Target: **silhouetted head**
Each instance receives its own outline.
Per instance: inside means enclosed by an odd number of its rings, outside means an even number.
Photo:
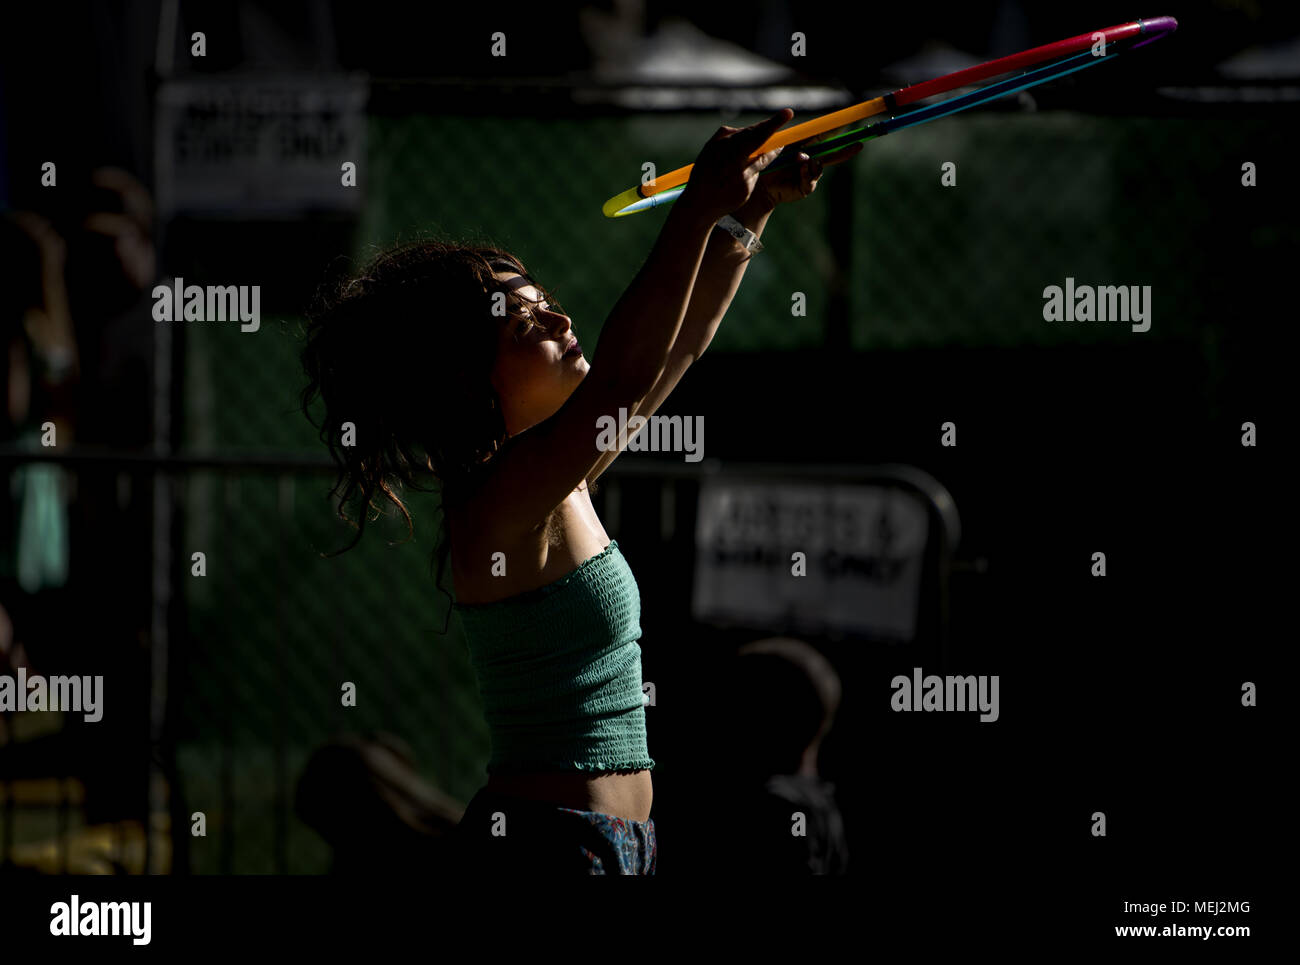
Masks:
[[[736,748],[737,762],[742,769],[767,775],[798,773],[806,749],[816,748],[832,726],[842,697],[840,678],[828,660],[807,642],[791,638],[767,638],[744,645],[738,650],[729,684],[732,694],[729,711],[733,724],[730,734]]]

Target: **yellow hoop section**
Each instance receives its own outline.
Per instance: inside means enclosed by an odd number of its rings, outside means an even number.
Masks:
[[[624,208],[642,199],[638,188],[631,188],[611,198],[605,202],[602,209],[605,217],[610,218],[627,216],[619,213]]]
[[[802,123],[775,134],[750,156],[755,157],[774,149],[809,139],[885,111],[885,97],[878,97]],[[619,211],[631,204],[688,182],[693,163],[658,177],[650,185],[638,186],[627,190],[606,201],[602,208],[605,217],[620,217]]]

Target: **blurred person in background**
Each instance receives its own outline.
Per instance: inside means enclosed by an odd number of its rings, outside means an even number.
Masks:
[[[102,676],[113,712],[90,724],[76,713],[59,715],[33,714],[23,723],[27,739],[14,743],[12,716],[0,756],[13,777],[73,776],[84,780],[88,824],[143,817],[149,759],[147,638],[149,586],[150,528],[148,490],[141,487],[129,506],[123,506],[122,479],[116,471],[68,470],[51,463],[27,461],[6,472],[7,508],[0,520],[0,670],[4,674]],[[0,223],[3,262],[13,270],[0,292],[4,413],[0,423],[0,444],[22,451],[66,453],[85,445],[140,449],[149,441],[153,327],[146,292],[154,280],[153,207],[148,191],[131,173],[115,168],[97,168],[80,179],[70,173],[51,213],[9,212]]]
[[[848,873],[848,844],[834,786],[820,777],[817,761],[819,748],[833,724],[841,702],[842,688],[839,676],[826,658],[807,642],[791,638],[768,638],[743,645],[734,658],[723,717],[732,752],[729,784],[720,791],[739,825],[737,829],[751,846],[730,865],[730,871],[788,875],[835,875]],[[797,813],[804,817],[796,827]]]

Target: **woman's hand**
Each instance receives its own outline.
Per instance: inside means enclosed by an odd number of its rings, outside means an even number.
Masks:
[[[866,146],[860,142],[837,151],[823,159],[814,159],[800,150],[797,155],[799,163],[783,169],[765,174],[760,177],[751,197],[753,202],[771,210],[780,204],[805,198],[815,190],[824,169],[844,162],[855,156]],[[834,136],[839,131],[831,131],[804,143],[813,143]],[[798,145],[790,145],[790,150],[798,150]]]
[[[759,174],[782,152],[779,148],[753,158],[749,157],[794,115],[787,107],[766,120],[746,128],[721,127],[702,149],[692,168],[687,186],[677,201],[678,206],[693,207],[710,220],[714,221],[738,209],[748,201],[759,181]]]

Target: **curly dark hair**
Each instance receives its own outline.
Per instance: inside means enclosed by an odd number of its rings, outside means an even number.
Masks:
[[[402,516],[412,537],[413,520],[400,495],[404,488],[420,491],[441,490],[443,509],[462,501],[508,437],[501,407],[490,377],[497,350],[500,316],[493,313],[495,292],[519,299],[493,277],[495,272],[518,272],[553,306],[558,303],[514,255],[494,245],[422,240],[393,247],[373,259],[362,271],[322,289],[309,313],[302,363],[309,380],[301,395],[303,412],[316,425],[340,472],[330,495],[338,498],[337,514],[357,530],[351,541],[331,556],[357,545],[367,525],[389,508]],[[317,397],[324,401],[324,417],[318,424],[310,410]],[[438,583],[449,546],[440,538]]]

